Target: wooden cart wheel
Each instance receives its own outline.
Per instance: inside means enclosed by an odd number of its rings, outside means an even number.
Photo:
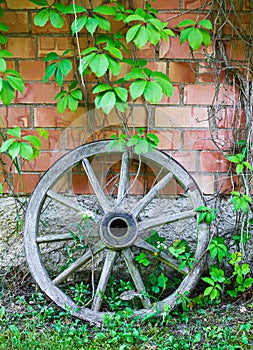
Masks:
[[[165,303],[172,308],[177,304],[178,295],[192,291],[199,279],[204,263],[203,256],[208,243],[209,236],[207,224],[196,225],[196,208],[203,204],[200,191],[194,180],[181,165],[162,151],[157,150],[140,156],[128,149],[121,153],[117,150],[108,152],[109,140],[104,140],[83,145],[60,158],[43,176],[31,196],[25,217],[24,243],[27,261],[32,275],[42,290],[59,306],[79,318],[93,322],[101,322],[104,312],[111,312],[104,301],[110,291],[108,280],[113,273],[117,284],[125,275],[132,282],[133,298],[129,303],[134,303],[135,315],[144,315],[154,310],[162,310]],[[141,252],[145,253],[144,257],[150,262],[154,261],[155,266],[162,266],[163,275],[175,273],[180,276],[180,282],[173,284],[175,290],[169,289],[157,295],[162,299],[156,300],[147,287],[146,278],[155,271],[151,264],[147,267],[141,265],[136,258]],[[168,239],[187,239],[189,236],[195,252],[193,269],[184,268],[180,270],[178,261],[170,254],[165,244]],[[88,304],[80,302],[75,293],[83,282],[90,286]],[[154,230],[165,239],[163,251],[148,239]],[[76,194],[82,190],[69,191],[69,182],[75,175],[86,194]],[[94,218],[83,225],[79,222],[88,211]],[[79,165],[81,173],[76,174]]]

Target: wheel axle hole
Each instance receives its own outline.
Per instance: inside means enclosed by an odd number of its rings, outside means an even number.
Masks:
[[[110,222],[109,227],[111,234],[116,237],[121,237],[125,235],[128,231],[128,225],[126,221],[120,218],[115,218]]]

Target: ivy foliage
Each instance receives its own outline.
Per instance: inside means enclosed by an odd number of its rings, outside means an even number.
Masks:
[[[69,17],[72,36],[78,37],[79,33],[87,32],[90,36],[87,47],[79,51],[78,63],[80,75],[78,81],[86,82],[89,75],[93,75],[97,81],[96,85],[91,89],[94,96],[95,108],[101,108],[105,114],[109,114],[114,107],[120,113],[126,112],[129,100],[143,99],[145,103],[155,104],[160,102],[164,96],[173,96],[173,86],[168,76],[160,71],[152,71],[147,66],[147,61],[137,59],[136,55],[132,60],[124,58],[134,46],[138,49],[142,49],[144,45],[149,44],[155,47],[161,39],[166,40],[176,34],[168,27],[169,23],[161,21],[157,16],[158,12],[147,0],[144,8],[133,9],[125,8],[122,3],[111,1],[95,7],[87,8],[81,4],[73,4],[65,5],[58,2],[51,3],[47,0],[28,0],[34,4],[41,6],[34,18],[35,25],[45,26],[49,21],[54,28],[61,28]],[[82,98],[78,86],[74,89],[66,87],[67,76],[72,69],[72,53],[68,50],[61,57],[56,53],[49,53],[45,59],[48,65],[44,79],[45,83],[53,76],[62,91],[56,96],[58,112],[63,112],[65,108],[76,110],[78,102],[85,98],[84,88]],[[181,35],[181,42],[187,41],[194,51],[203,43],[208,46],[210,42],[209,30],[213,30],[210,20],[203,20],[196,22],[187,20],[180,23],[178,27],[183,28]],[[116,33],[111,30],[111,21],[119,22],[120,30]],[[127,67],[127,73],[124,77],[120,77],[123,62]]]

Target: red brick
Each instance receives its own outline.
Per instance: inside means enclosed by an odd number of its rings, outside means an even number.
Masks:
[[[245,61],[245,52],[244,45],[245,45],[242,41],[238,40],[230,40],[229,42],[225,43],[227,56],[229,59],[234,60]]]
[[[171,97],[163,96],[162,100],[158,103],[161,104],[179,104],[180,102],[180,86],[178,85],[173,84],[174,89],[174,93]]]
[[[57,151],[59,152],[41,152],[40,157],[31,161],[25,161],[22,170],[25,171],[31,171],[38,172],[43,171],[43,172],[49,169],[55,161],[59,159],[60,157],[64,155],[64,154],[63,150],[62,152]]]
[[[17,174],[13,174],[13,188],[15,193],[29,193],[33,192],[34,189],[39,180],[39,175],[37,174],[22,174],[21,176]]]
[[[215,172],[219,173],[220,172],[227,172],[229,168],[229,164],[228,160],[226,160],[225,156],[220,152],[213,152],[203,151],[201,152],[200,153],[200,171],[205,172]]]
[[[25,84],[25,89],[24,94],[22,94],[18,92],[17,96],[15,100],[16,103],[55,103],[54,99],[55,95],[59,92],[59,87],[55,84],[46,84],[38,83],[34,84],[29,83]]]
[[[203,9],[208,9],[211,7],[206,5],[209,3],[205,0],[183,0],[183,8],[186,9],[199,9],[200,7],[201,11]]]
[[[139,58],[146,59],[150,59],[155,57],[155,50],[154,46],[149,43],[148,43],[141,48],[142,49],[137,49],[136,52],[136,57]]]
[[[94,129],[93,131],[89,130],[67,129],[66,132],[66,148],[69,149],[73,149],[85,143],[91,142],[95,140],[99,140],[108,139],[114,134],[115,134],[115,131],[107,130],[106,129],[102,130],[98,130]]]
[[[209,126],[208,119],[208,112],[207,108],[190,107],[175,107],[169,106],[171,107],[155,107],[155,127],[180,128],[206,128]]]
[[[179,0],[156,0],[151,6],[159,10],[166,10],[175,9],[179,9]],[[145,1],[143,0],[134,0],[133,3],[133,8],[139,8],[137,7],[144,8],[145,6]]]
[[[24,79],[25,80],[42,80],[45,73],[45,62],[41,61],[28,60],[24,61],[19,61],[19,71],[22,76]]]
[[[12,58],[31,58],[35,57],[36,52],[35,39],[33,38],[20,38],[22,37],[17,38],[13,37],[9,38],[6,47],[7,45],[7,50],[8,50],[13,54]]]
[[[9,69],[15,69],[15,61],[13,60],[8,60],[10,59],[6,60],[6,68]]]
[[[196,65],[195,63],[177,62],[171,62],[169,65],[169,76],[172,82],[191,82],[191,83],[195,82],[196,76]]]
[[[86,175],[84,174],[80,175],[76,174],[72,174],[72,189],[73,193],[78,194],[94,194],[94,192],[91,185],[90,184]]]
[[[28,13],[26,12],[5,12],[4,16],[5,17],[1,18],[1,21],[9,26],[9,32],[12,33],[18,33],[27,32],[29,31],[28,22]]]
[[[198,77],[198,81],[201,82],[207,83],[210,82],[210,83],[215,81],[216,78],[214,70],[209,67],[207,63],[203,62],[200,62],[199,64]],[[224,79],[224,72],[222,72],[220,76],[221,81],[225,80]]]
[[[62,131],[60,130],[47,130],[48,132],[48,140],[46,140],[43,138],[42,137],[40,138],[42,143],[41,148],[43,150],[57,150],[62,149]],[[33,135],[38,136],[38,132],[35,130],[23,130],[22,135]]]
[[[181,59],[191,59],[191,55],[188,44],[186,43],[182,43],[184,44],[180,45],[180,39],[176,37],[175,38],[169,37],[167,41],[162,40],[160,44],[159,55],[160,58]]]
[[[196,152],[195,152],[175,151],[174,152],[170,152],[168,153],[171,157],[179,162],[179,164],[183,166],[187,171],[191,172],[195,172],[196,170],[196,156],[197,156]]]
[[[0,110],[0,116],[4,123],[4,127],[13,127],[17,126],[24,127],[29,127],[30,125],[30,108],[26,107],[14,107],[10,106],[12,107],[1,107]],[[2,124],[1,122],[0,125]]]
[[[226,150],[230,148],[233,141],[232,134],[231,130],[226,130],[222,129],[211,134],[209,130],[190,130],[184,131],[184,140],[183,147],[184,149],[203,150],[217,150],[216,143],[220,149]]]
[[[28,0],[6,0],[7,6],[7,8],[12,9],[32,9],[39,8],[41,7],[33,4]]]
[[[212,105],[215,93],[215,89],[214,85],[205,84],[201,84],[197,85],[195,84],[193,85],[186,85],[184,89],[184,103],[187,104],[203,104]]]
[[[0,184],[2,184],[2,193],[4,193],[5,194],[10,192],[10,190],[9,185],[11,180],[9,175],[7,174],[3,175],[5,174],[0,173]],[[1,166],[0,168],[1,170]]]
[[[38,53],[39,57],[44,57],[49,53],[47,52],[53,51],[59,54],[60,56],[65,51],[72,48],[71,39],[71,37],[39,37],[38,49]]]
[[[181,145],[180,135],[180,131],[173,130],[158,130],[160,131],[154,130],[155,131],[150,131],[155,134],[159,137],[160,141],[158,148],[161,149],[168,150],[173,149],[171,150],[178,149],[179,149]]]
[[[57,107],[36,107],[34,110],[34,123],[35,127],[85,127],[88,122],[88,117],[86,116],[85,109],[81,107],[78,108],[76,112],[72,112],[68,110],[66,110],[61,114],[57,112]]]
[[[211,194],[215,193],[215,179],[213,175],[194,174],[192,175],[196,182],[202,193],[208,195],[206,194]]]
[[[236,191],[239,189],[240,177],[235,175],[236,176],[219,176],[218,179],[218,185],[217,192],[219,193],[228,194],[232,192],[230,191]]]
[[[32,19],[32,32],[36,34],[41,33],[69,33],[70,31],[69,25],[66,16],[62,16],[62,17],[64,20],[64,24],[62,28],[56,28],[51,25],[50,21],[48,21],[46,25],[42,27],[37,26],[34,24],[34,20],[35,14],[33,14]]]

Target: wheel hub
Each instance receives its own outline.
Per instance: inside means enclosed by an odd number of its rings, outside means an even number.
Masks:
[[[130,213],[124,212],[113,212],[105,215],[101,223],[100,230],[100,235],[101,239],[105,244],[108,248],[122,249],[129,246],[133,244],[137,236],[137,224],[135,219]]]

